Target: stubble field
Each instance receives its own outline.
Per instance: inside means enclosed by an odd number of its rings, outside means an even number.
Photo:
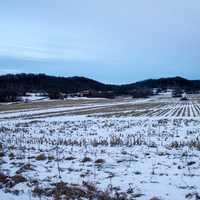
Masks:
[[[55,102],[49,106],[32,107],[25,105],[20,109],[6,109],[6,104],[0,113],[0,199],[58,199],[130,199],[147,200],[154,199],[167,200],[200,199],[200,104],[198,99],[192,99],[188,101],[181,101],[177,99],[159,99],[154,98],[137,100],[130,99],[106,100],[82,100],[78,102],[60,104]]]

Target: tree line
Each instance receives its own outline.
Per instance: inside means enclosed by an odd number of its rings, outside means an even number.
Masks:
[[[136,98],[148,97],[153,94],[151,89],[156,88],[162,90],[166,90],[167,88],[178,89],[183,89],[189,93],[192,93],[200,90],[200,81],[191,81],[180,77],[168,78],[157,79],[155,80],[151,79],[131,84],[123,85],[114,85],[104,84],[100,82],[90,79],[83,77],[62,77],[50,76],[43,74],[27,74],[21,73],[23,74],[11,75],[13,74],[4,75],[0,76],[0,102],[16,101],[18,96],[24,96],[28,92],[41,92],[48,93],[51,98],[59,98],[59,94],[63,93],[67,94],[79,92],[87,90],[92,91],[88,94],[90,97],[94,97],[98,95],[102,97],[108,96],[113,97],[121,95],[130,95]]]

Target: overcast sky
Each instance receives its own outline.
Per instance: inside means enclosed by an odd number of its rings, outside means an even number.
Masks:
[[[11,73],[29,72],[36,73],[45,73],[54,75],[71,76],[79,75],[85,76],[109,83],[119,83],[132,82],[144,79],[173,76],[182,76],[192,79],[200,79],[200,0],[103,0],[2,0],[0,3],[0,74]]]

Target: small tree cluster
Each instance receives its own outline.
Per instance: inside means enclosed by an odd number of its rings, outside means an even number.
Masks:
[[[63,96],[61,92],[57,91],[52,91],[48,92],[48,95],[50,99],[63,99]]]
[[[151,89],[135,89],[132,93],[132,97],[135,98],[146,98],[152,95],[153,95],[153,93]]]

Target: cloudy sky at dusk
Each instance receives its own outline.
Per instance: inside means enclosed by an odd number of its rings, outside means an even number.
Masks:
[[[190,79],[200,79],[200,0],[138,0],[72,0],[6,0],[0,2],[0,74],[28,72],[35,73],[45,73],[53,75],[66,76],[85,76],[105,82],[110,83],[121,83],[132,82],[144,79],[173,76],[183,76]]]

